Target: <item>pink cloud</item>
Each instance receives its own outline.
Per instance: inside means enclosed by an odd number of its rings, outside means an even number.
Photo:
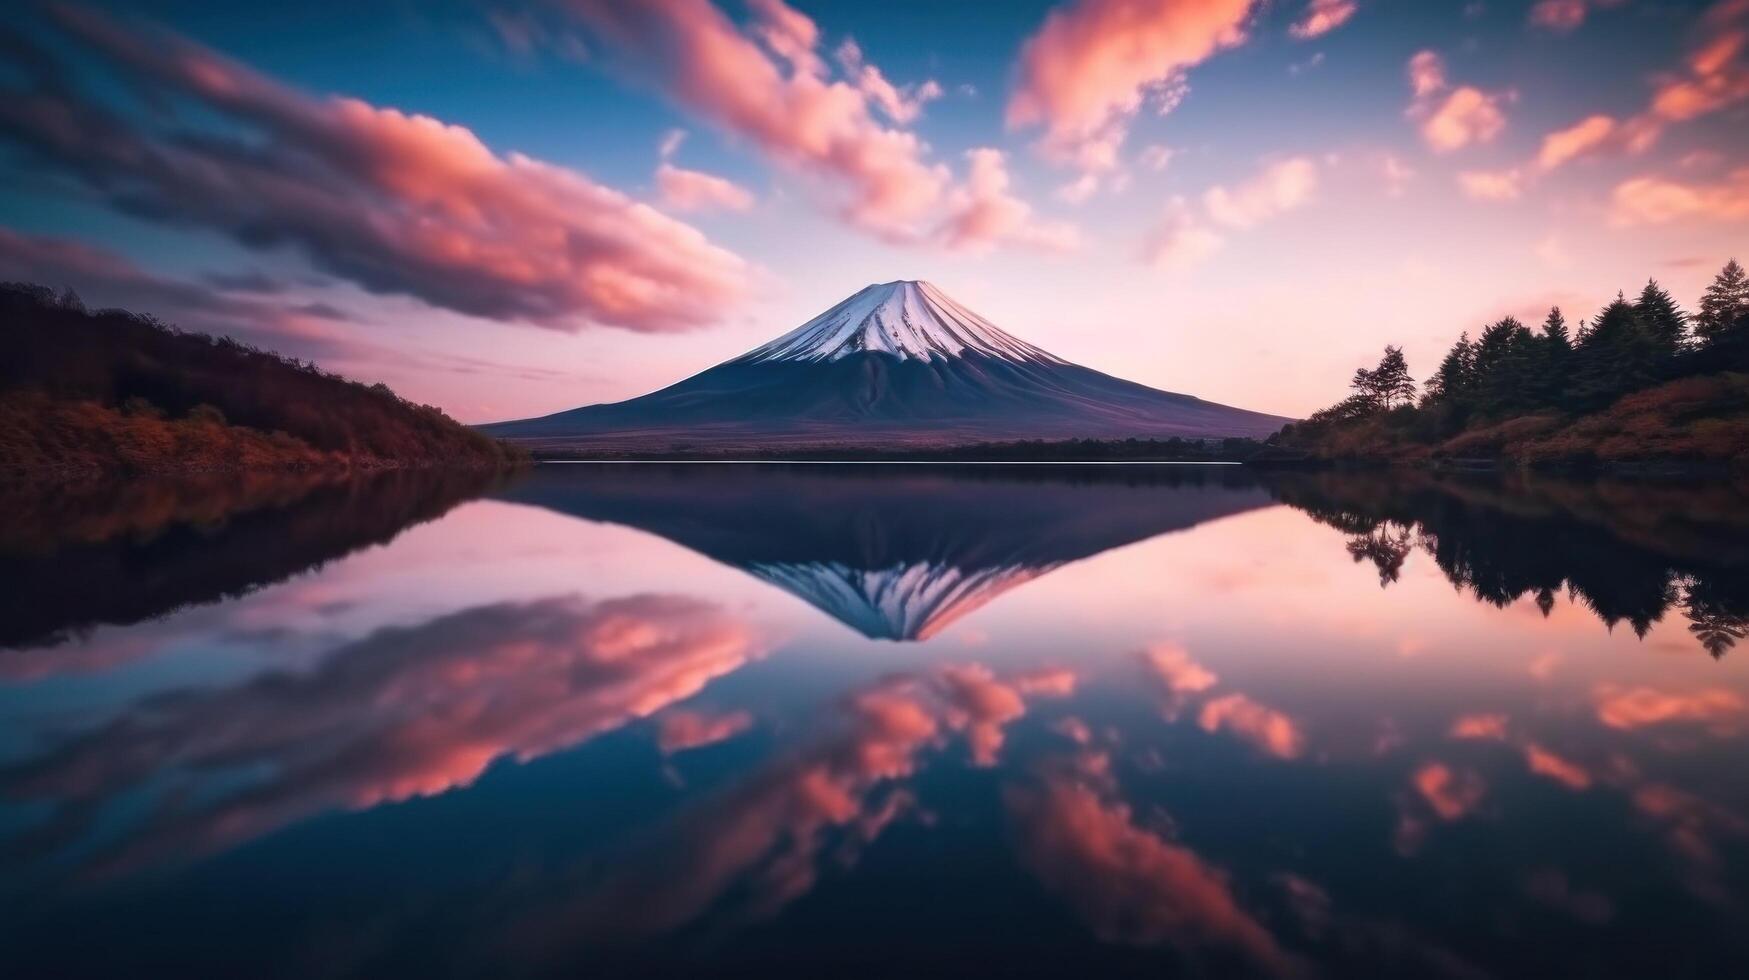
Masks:
[[[53,7],[58,22],[118,72],[139,96],[163,106],[153,130],[123,119],[88,97],[57,83],[52,61],[41,60],[36,84],[0,99],[0,136],[22,147],[36,162],[80,181],[115,206],[154,221],[217,230],[252,248],[293,247],[320,268],[377,292],[405,294],[459,312],[565,329],[594,324],[643,331],[676,330],[714,322],[748,290],[751,270],[743,260],[708,241],[699,231],[571,170],[517,154],[498,155],[465,128],[344,97],[315,98],[295,91],[187,40],[150,26],[118,23],[82,7]],[[188,122],[195,116],[217,116],[248,139],[220,138]]]
[[[657,744],[663,754],[667,755],[715,744],[729,739],[749,729],[753,723],[753,716],[748,711],[736,711],[723,714],[713,714],[687,709],[673,709],[660,715],[657,722]]]
[[[1150,98],[1169,106],[1182,94],[1184,73],[1221,51],[1239,45],[1246,39],[1245,24],[1255,4],[1251,0],[1074,0],[1052,10],[1039,30],[1025,41],[1020,55],[1019,78],[1006,113],[1010,127],[1043,126],[1041,148],[1050,160],[1092,171],[1113,170],[1130,120]]]
[[[1686,693],[1671,693],[1644,686],[1628,687],[1603,683],[1593,693],[1598,720],[1610,728],[1629,730],[1670,723],[1707,723],[1717,728],[1728,728],[1745,713],[1746,702],[1740,694],[1725,688],[1708,688]]]
[[[1531,8],[1528,14],[1528,21],[1531,25],[1559,33],[1571,32],[1579,27],[1586,18],[1587,10],[1586,0],[1538,0]]]
[[[1177,644],[1162,643],[1151,646],[1143,655],[1144,661],[1173,694],[1197,693],[1208,690],[1218,681],[1217,675],[1193,660],[1185,649]]]
[[[1634,177],[1617,185],[1612,193],[1610,215],[1612,223],[1623,226],[1664,223],[1692,218],[1716,221],[1738,221],[1749,219],[1749,167],[1732,171],[1723,181],[1711,183],[1690,183],[1654,176]]]
[[[1246,230],[1303,206],[1312,200],[1318,183],[1317,165],[1308,157],[1295,157],[1269,164],[1256,175],[1236,185],[1215,185],[1203,192],[1198,209],[1179,196],[1169,200],[1162,217],[1150,233],[1143,247],[1143,259],[1159,268],[1181,268],[1197,264],[1223,248],[1226,237],[1215,229]]]
[[[1689,121],[1730,107],[1749,98],[1749,0],[1725,0],[1712,6],[1701,18],[1695,40],[1676,69],[1654,76],[1654,89],[1646,109],[1621,121],[1604,114],[1593,114],[1568,127],[1546,135],[1535,163],[1538,171],[1547,173],[1570,161],[1605,148],[1642,153],[1654,146],[1670,124]]]
[[[1412,93],[1416,98],[1428,97],[1446,88],[1447,84],[1444,61],[1437,53],[1430,50],[1423,50],[1412,56],[1407,65],[1407,73],[1410,81]]]
[[[1300,207],[1310,201],[1317,187],[1318,173],[1314,161],[1305,157],[1296,157],[1271,164],[1253,178],[1232,188],[1218,185],[1205,192],[1203,202],[1206,213],[1214,222],[1230,228],[1246,229]]]
[[[1682,69],[1663,78],[1656,87],[1650,109],[1652,115],[1664,121],[1687,121],[1732,105],[1749,97],[1749,3],[1744,0],[1722,0],[1707,11],[1697,32],[1698,43],[1687,54]]]
[[[1230,694],[1209,701],[1203,705],[1198,720],[1200,727],[1209,732],[1224,730],[1231,731],[1261,750],[1279,758],[1290,759],[1298,757],[1304,749],[1304,737],[1295,721],[1284,713],[1261,704],[1242,694]]]
[[[164,796],[162,804],[106,864],[116,865],[218,851],[329,809],[355,810],[467,786],[498,759],[528,760],[571,746],[684,699],[763,653],[763,644],[750,629],[711,604],[681,596],[642,595],[591,603],[572,597],[475,607],[411,628],[388,628],[334,651],[311,673],[269,674],[232,688],[192,689],[163,697],[59,748],[8,777],[8,793],[74,807],[98,805],[161,773],[176,771],[191,784]],[[258,776],[221,792],[241,768]]]
[[[1615,119],[1607,115],[1595,114],[1567,128],[1549,133],[1544,138],[1535,162],[1542,171],[1549,171],[1604,144],[1618,130]]]
[[[1452,768],[1440,762],[1430,762],[1419,768],[1412,776],[1411,783],[1417,793],[1440,819],[1448,822],[1458,820],[1474,812],[1486,796],[1486,785],[1480,776],[1469,770]]]
[[[1459,173],[1456,178],[1460,189],[1465,195],[1473,199],[1488,201],[1505,201],[1517,199],[1522,194],[1523,176],[1516,168],[1500,171],[1467,171]]]
[[[1459,717],[1453,723],[1449,731],[1450,737],[1461,739],[1480,739],[1501,740],[1505,739],[1508,720],[1506,716],[1501,714],[1473,714]]]
[[[1101,941],[1140,946],[1171,945],[1194,955],[1207,950],[1234,950],[1267,974],[1284,975],[1294,972],[1294,961],[1283,952],[1269,931],[1239,905],[1225,874],[1185,846],[1170,841],[1138,825],[1130,806],[1115,797],[1103,756],[1084,752],[1070,765],[1051,770],[1039,785],[1011,789],[1006,802],[1017,831],[1021,860],[1047,888],[1062,895]]]
[[[580,899],[529,927],[535,938],[563,942],[581,933],[598,940],[644,937],[682,928],[708,913],[735,920],[767,917],[813,889],[825,858],[845,864],[915,805],[909,791],[894,784],[915,774],[924,765],[924,754],[952,731],[966,732],[976,765],[989,764],[1000,747],[1004,728],[1026,712],[1022,678],[1001,678],[980,664],[949,664],[923,676],[892,676],[852,693],[835,714],[836,727],[801,743],[798,749],[657,830],[650,845],[621,860],[607,882],[593,882]]]
[[[1065,223],[1036,220],[1030,205],[1010,192],[1011,181],[1003,152],[992,148],[976,148],[967,152],[968,175],[964,185],[955,189],[948,199],[949,216],[937,235],[949,249],[973,252],[986,251],[999,244],[1010,243],[1048,252],[1071,251],[1079,245],[1079,235],[1075,228]]]
[[[1427,115],[1420,128],[1424,141],[1437,152],[1449,152],[1476,143],[1490,142],[1504,130],[1507,121],[1500,106],[1504,98],[1470,86],[1462,86],[1454,90]]]
[[[1225,239],[1206,224],[1183,197],[1174,197],[1168,201],[1162,215],[1145,242],[1142,253],[1144,261],[1160,269],[1181,269],[1196,265],[1219,251],[1225,245]]]
[[[1583,767],[1535,743],[1527,743],[1524,748],[1526,763],[1531,772],[1547,777],[1575,791],[1585,790],[1593,781],[1589,772]]]
[[[1346,23],[1357,11],[1359,6],[1357,0],[1310,0],[1301,18],[1292,24],[1289,29],[1290,35],[1298,39],[1311,39],[1324,35]]]
[[[1472,144],[1490,142],[1505,129],[1506,119],[1501,106],[1515,97],[1513,92],[1489,93],[1472,86],[1450,88],[1443,59],[1434,51],[1424,50],[1411,57],[1406,68],[1413,98],[1407,115],[1419,122],[1419,129],[1424,141],[1437,152],[1450,152]]]
[[[652,0],[634,5],[606,0],[577,0],[556,6],[558,15],[618,72],[657,89],[676,104],[766,154],[781,165],[818,180],[843,217],[853,225],[895,241],[917,241],[921,224],[935,209],[951,183],[947,168],[924,160],[928,149],[914,133],[879,122],[872,110],[908,117],[931,86],[914,90],[908,100],[865,63],[857,49],[853,81],[832,79],[818,51],[819,30],[810,18],[779,0],[751,3],[752,21],[744,31],[708,0]]]
[[[656,173],[657,186],[664,204],[677,211],[687,212],[719,209],[735,211],[747,211],[754,205],[754,195],[745,188],[725,178],[700,171],[683,168],[669,163],[661,163]]]
[[[943,96],[943,90],[937,81],[927,80],[920,84],[901,87],[893,85],[876,66],[864,62],[861,50],[854,40],[846,39],[835,52],[835,58],[845,73],[858,90],[891,121],[898,124],[910,124],[920,116],[924,105]]]

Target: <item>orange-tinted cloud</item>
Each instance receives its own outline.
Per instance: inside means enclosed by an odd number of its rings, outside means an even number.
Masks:
[[[318,267],[373,291],[408,295],[458,312],[567,329],[591,324],[660,332],[711,323],[746,293],[752,270],[741,258],[709,242],[700,231],[571,170],[517,154],[498,155],[465,128],[344,97],[315,98],[298,92],[180,37],[148,26],[119,24],[82,7],[53,7],[60,25],[119,74],[135,94],[166,109],[131,122],[65,82],[67,75],[47,52],[36,52],[24,89],[9,89],[0,100],[0,138],[17,145],[37,165],[71,178],[119,209],[157,222],[214,229],[251,248],[294,248]],[[190,119],[211,115],[247,139],[216,138]]]
[[[166,694],[6,777],[7,794],[78,808],[120,799],[148,779],[175,772],[192,781],[191,791],[165,794],[163,805],[122,845],[112,864],[208,853],[265,834],[328,809],[359,809],[466,786],[498,759],[528,760],[571,746],[695,694],[708,682],[762,654],[762,645],[750,629],[712,604],[681,596],[643,595],[591,603],[572,597],[477,607],[410,628],[385,629],[331,653],[317,669],[306,673],[266,675],[237,687]],[[240,770],[254,775],[237,784]]]
[[[1655,176],[1635,177],[1618,184],[1612,193],[1610,216],[1612,223],[1621,226],[1664,223],[1693,218],[1717,221],[1738,221],[1749,219],[1749,167],[1733,171],[1722,181],[1710,183],[1692,183]]]
[[[1484,92],[1472,86],[1461,86],[1450,92],[1443,101],[1431,110],[1421,124],[1420,131],[1426,143],[1437,152],[1450,152],[1472,144],[1490,142],[1505,129],[1506,119],[1501,107],[1505,97]]]
[[[1208,732],[1231,731],[1259,749],[1279,758],[1289,759],[1298,757],[1304,749],[1304,738],[1296,722],[1285,713],[1261,704],[1242,694],[1229,694],[1209,701],[1202,706],[1198,719],[1199,726]]]
[[[1217,682],[1218,676],[1196,662],[1183,647],[1168,642],[1152,645],[1143,655],[1144,661],[1166,686],[1169,691],[1175,694],[1189,694],[1207,690]]]
[[[754,720],[750,712],[742,710],[719,714],[712,714],[690,709],[674,709],[662,713],[657,720],[657,745],[664,754],[669,755],[722,742],[749,729]]]
[[[656,173],[657,186],[664,204],[673,210],[687,212],[714,210],[747,211],[754,205],[754,196],[749,190],[723,177],[662,162]]]
[[[1706,724],[1722,730],[1731,728],[1744,714],[1746,703],[1742,695],[1725,688],[1709,688],[1682,694],[1670,693],[1643,686],[1629,688],[1611,684],[1601,684],[1594,690],[1594,702],[1598,719],[1611,728],[1629,730],[1669,723],[1691,723]]]
[[[1544,137],[1536,159],[1536,165],[1540,170],[1549,171],[1604,144],[1617,130],[1617,123],[1613,117],[1602,114],[1594,114],[1567,128],[1550,133]]]
[[[589,889],[575,904],[529,925],[532,940],[567,943],[581,932],[596,942],[625,942],[681,928],[709,912],[731,919],[764,918],[812,889],[829,846],[836,860],[847,861],[914,805],[909,793],[894,784],[919,770],[922,755],[954,730],[966,733],[976,764],[992,762],[1006,725],[1025,714],[1024,679],[1001,679],[981,664],[947,665],[923,676],[891,676],[852,694],[835,716],[840,725],[659,830],[604,883]],[[1045,685],[1054,692],[1066,689],[1060,678]]]
[[[1052,10],[1039,30],[1025,42],[1020,55],[1019,78],[1006,112],[1010,127],[1043,127],[1041,148],[1051,160],[1091,171],[1114,170],[1129,121],[1149,98],[1169,106],[1182,92],[1185,72],[1222,50],[1242,43],[1254,0],[1072,0]]]
[[[1289,34],[1298,39],[1312,39],[1323,35],[1346,23],[1358,10],[1358,0],[1310,0],[1302,16],[1289,27]]]
[[[1450,728],[1449,733],[1451,737],[1461,739],[1479,739],[1502,740],[1506,737],[1508,718],[1502,714],[1471,714],[1456,718]]]
[[[1451,152],[1473,144],[1490,142],[1505,130],[1506,120],[1502,106],[1514,98],[1513,92],[1490,93],[1468,85],[1450,88],[1443,59],[1434,51],[1424,50],[1412,56],[1406,68],[1413,98],[1407,114],[1417,121],[1423,140],[1437,153]]]
[[[1076,765],[1059,767],[1045,775],[1037,786],[1015,787],[1006,798],[1017,833],[1021,860],[1046,887],[1062,895],[1102,941],[1142,946],[1171,945],[1194,958],[1211,953],[1238,954],[1262,972],[1279,975],[1292,972],[1294,965],[1265,928],[1239,905],[1224,873],[1187,848],[1138,826],[1129,806],[1117,798],[1098,754],[1082,753]]]
[[[632,4],[606,0],[576,0],[552,6],[567,29],[580,31],[585,45],[616,71],[657,89],[682,108],[754,147],[783,166],[816,179],[843,217],[856,226],[893,240],[916,241],[926,232],[922,224],[936,210],[951,183],[948,168],[926,161],[927,148],[915,134],[875,118],[878,110],[897,123],[908,122],[934,87],[925,86],[905,95],[863,60],[861,50],[839,49],[839,61],[852,71],[850,80],[834,79],[818,50],[819,29],[810,18],[779,0],[750,3],[752,18],[744,30],[708,0],[653,0]]]
[[[1430,762],[1422,766],[1412,775],[1411,784],[1420,797],[1439,818],[1448,822],[1461,819],[1475,811],[1486,795],[1486,784],[1478,774],[1466,769],[1454,769],[1441,762]]]
[[[950,249],[974,252],[986,251],[999,244],[1011,243],[1045,251],[1062,252],[1074,249],[1079,243],[1078,231],[1066,223],[1040,221],[1033,216],[1031,206],[1010,192],[1010,180],[1003,151],[985,147],[967,151],[968,173],[965,183],[954,190],[948,199],[949,216],[939,232],[940,239]]]
[[[1527,765],[1532,772],[1549,778],[1575,791],[1583,790],[1589,787],[1593,780],[1587,769],[1533,742],[1525,745],[1524,750]]]
[[[1663,78],[1655,88],[1649,113],[1658,120],[1675,122],[1690,120],[1737,103],[1749,97],[1749,3],[1744,0],[1721,0],[1707,11],[1696,31],[1697,43],[1689,52],[1681,69]]]

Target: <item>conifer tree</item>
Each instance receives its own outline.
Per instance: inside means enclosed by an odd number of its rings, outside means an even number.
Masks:
[[[1649,278],[1642,292],[1634,304],[1634,311],[1645,329],[1662,354],[1672,357],[1685,346],[1687,314],[1682,311],[1670,294],[1659,286],[1655,280]]]
[[[1516,317],[1508,316],[1485,328],[1476,345],[1474,373],[1478,409],[1485,414],[1504,414],[1528,407],[1534,400],[1532,394],[1534,336]]]
[[[1572,366],[1573,346],[1568,327],[1559,306],[1551,308],[1542,326],[1542,333],[1534,389],[1539,406],[1556,405],[1562,401],[1569,386]]]
[[[1397,405],[1408,405],[1413,403],[1417,386],[1409,370],[1401,348],[1397,346],[1387,346],[1379,364],[1370,376],[1380,406],[1388,410]]]
[[[1658,377],[1659,355],[1658,345],[1641,323],[1632,306],[1619,293],[1617,299],[1604,309],[1592,323],[1584,341],[1577,350],[1573,389],[1574,396],[1583,406],[1594,407],[1605,404],[1620,395],[1652,383]]]
[[[1749,309],[1749,276],[1734,258],[1728,261],[1709,286],[1699,303],[1699,311],[1695,318],[1695,333],[1705,342],[1714,342],[1722,335],[1733,330]]]
[[[1473,377],[1475,357],[1475,346],[1465,332],[1447,353],[1435,373],[1427,381],[1424,387],[1424,404],[1442,404],[1466,405],[1473,391]]]

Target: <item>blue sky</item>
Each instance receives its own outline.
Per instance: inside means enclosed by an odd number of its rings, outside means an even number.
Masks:
[[[989,4],[512,0],[494,4],[303,4],[264,9],[196,2],[21,6],[8,16],[0,123],[0,275],[71,285],[93,301],[142,308],[195,328],[239,333],[482,422],[640,394],[781,334],[868,282],[924,277],[1020,337],[1104,371],[1252,409],[1300,415],[1336,398],[1353,366],[1400,342],[1422,375],[1456,334],[1508,313],[1537,318],[1553,302],[1579,317],[1655,275],[1688,303],[1743,239],[1749,220],[1749,4],[1566,0],[1410,3],[1381,0],[1094,0]],[[71,141],[53,120],[101,110],[110,121]],[[191,66],[210,65],[254,94],[239,105]],[[870,68],[892,87],[886,96],[865,83]]]

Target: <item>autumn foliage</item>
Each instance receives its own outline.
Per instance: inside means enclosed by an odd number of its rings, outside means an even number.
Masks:
[[[88,311],[71,295],[59,297],[40,286],[0,284],[0,325],[7,354],[0,362],[0,472],[15,477],[49,479],[116,473],[179,473],[250,469],[368,469],[433,465],[500,465],[514,460],[515,452],[449,418],[438,408],[406,402],[384,385],[363,385],[320,370],[316,366],[221,337],[178,331],[151,318],[117,310]]]

